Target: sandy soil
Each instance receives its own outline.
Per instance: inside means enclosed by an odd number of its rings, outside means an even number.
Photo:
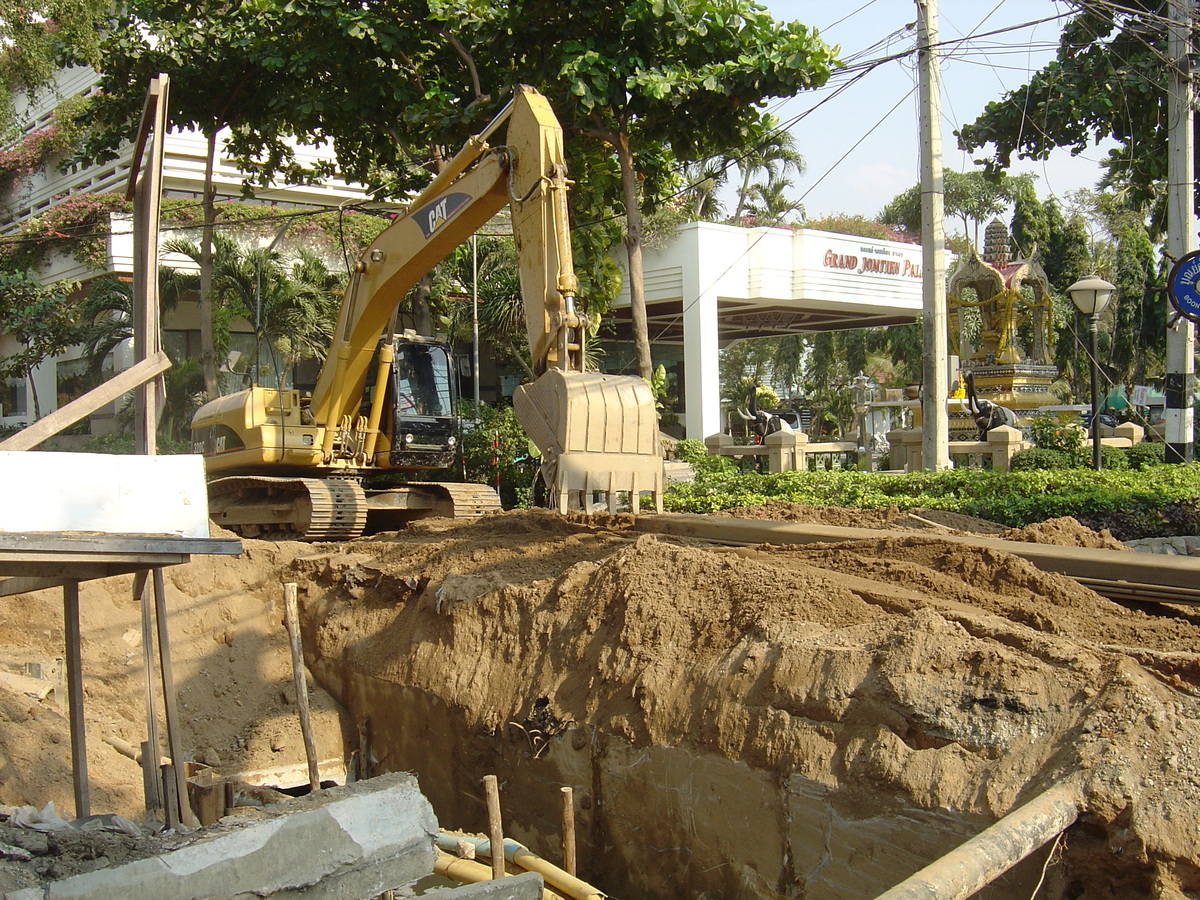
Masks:
[[[775,506],[736,514],[921,530],[852,544],[721,549],[632,533],[625,517],[563,518],[543,512],[511,512],[464,524],[432,519],[405,530],[336,546],[247,542],[242,558],[202,558],[166,571],[173,654],[188,752],[224,774],[303,767],[281,603],[282,582],[300,583],[309,663],[332,691],[344,696],[349,671],[442,697],[470,729],[508,737],[514,721],[545,744],[572,726],[590,725],[639,746],[699,747],[752,766],[838,784],[841,804],[896,796],[918,809],[952,809],[993,818],[1010,810],[1036,785],[1068,777],[1088,800],[1088,827],[1073,848],[1075,888],[1091,895],[1185,897],[1200,889],[1200,849],[1195,822],[1200,809],[1200,618],[1178,610],[1159,615],[1125,609],[1062,577],[1040,572],[1015,556],[938,541],[939,530],[997,534],[997,526],[933,511],[864,513]],[[139,614],[126,577],[85,584],[82,591],[85,685],[93,811],[141,817],[141,770],[113,744],[137,744],[145,733]],[[72,806],[67,726],[53,696],[41,701],[0,683],[0,803]],[[0,615],[0,669],[61,656],[61,600],[54,591],[7,599]],[[365,723],[316,685],[312,692],[320,757],[340,757],[358,747]],[[1068,519],[998,536],[1090,547],[1120,546]],[[376,738],[368,762],[380,771],[403,764]]]

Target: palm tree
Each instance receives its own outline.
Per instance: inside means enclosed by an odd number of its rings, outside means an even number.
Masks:
[[[795,139],[791,132],[781,128],[778,117],[765,115],[759,132],[747,150],[733,160],[742,178],[733,219],[739,220],[746,211],[756,189],[772,186],[765,193],[774,193],[774,185],[791,185],[786,176],[791,172],[801,176],[805,170],[804,159],[796,147]],[[757,175],[766,175],[766,181],[756,181]]]
[[[685,165],[681,175],[684,185],[682,196],[687,199],[692,221],[719,221],[723,216],[723,206],[718,195],[728,180],[728,169],[733,161],[722,158],[712,158]]]
[[[440,264],[436,271],[434,295],[444,299],[446,312],[443,317],[451,334],[459,341],[469,341],[471,336],[470,304],[460,301],[471,296],[477,278],[479,331],[481,339],[490,342],[495,348],[507,351],[506,356],[522,367],[529,377],[533,377],[528,350],[522,351],[526,341],[525,315],[514,244],[509,238],[486,236],[477,238],[477,268],[473,261],[470,243],[465,244]]]
[[[787,196],[787,189],[793,186],[791,180],[781,175],[768,178],[767,183],[756,183],[752,185],[746,202],[746,213],[754,217],[759,225],[774,226],[785,224],[789,215],[797,212],[803,217],[803,205]]]
[[[281,384],[288,384],[291,370],[301,361],[311,358],[323,358],[330,347],[346,282],[345,275],[330,271],[321,258],[305,249],[293,265],[283,290],[272,291],[269,302],[263,304],[261,331],[268,335],[272,349],[282,357]]]

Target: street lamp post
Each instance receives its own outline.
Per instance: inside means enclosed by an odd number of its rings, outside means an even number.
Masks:
[[[1067,291],[1078,310],[1089,318],[1090,350],[1091,430],[1093,449],[1093,468],[1098,471],[1101,469],[1101,452],[1098,398],[1098,318],[1108,303],[1115,286],[1094,274],[1085,277],[1069,287]]]
[[[857,418],[859,452],[860,468],[865,471],[873,471],[872,447],[870,437],[867,433],[867,416],[870,398],[869,379],[865,374],[861,373],[853,380],[853,409]]]

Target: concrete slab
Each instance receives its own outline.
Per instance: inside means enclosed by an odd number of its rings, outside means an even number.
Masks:
[[[186,845],[165,854],[4,894],[5,900],[67,900],[72,897],[96,900],[183,900],[273,898],[323,898],[374,897],[389,889],[409,884],[432,871],[437,823],[430,805],[420,792],[415,777],[401,772],[309,795],[293,802],[265,808],[258,817],[244,823],[231,818],[182,840]]]
[[[530,872],[494,880],[456,887],[427,892],[425,896],[442,897],[445,890],[454,893],[454,900],[543,900],[544,881],[541,875]]]

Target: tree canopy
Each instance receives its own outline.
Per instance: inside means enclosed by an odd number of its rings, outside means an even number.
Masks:
[[[1007,169],[1016,158],[1046,159],[1054,148],[1067,148],[1075,155],[1106,138],[1118,143],[1104,161],[1104,185],[1130,190],[1132,203],[1140,206],[1157,199],[1166,176],[1168,119],[1166,105],[1170,61],[1167,52],[1167,16],[1170,4],[1164,0],[1132,0],[1121,4],[1080,3],[1079,11],[1063,28],[1056,57],[1024,84],[988,104],[977,119],[957,130],[959,146],[970,152],[991,146],[990,155],[979,160],[993,174]]]

